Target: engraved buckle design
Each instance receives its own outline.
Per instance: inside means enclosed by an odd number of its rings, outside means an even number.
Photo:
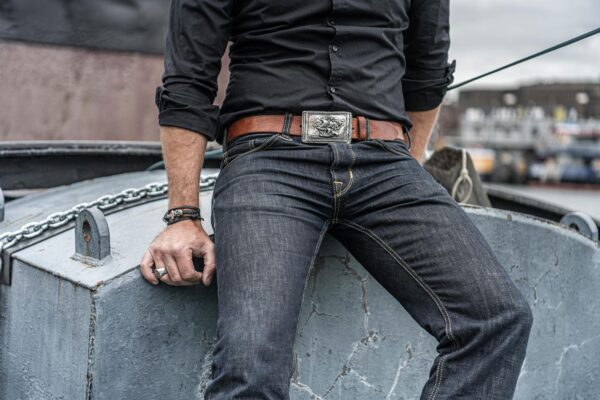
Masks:
[[[302,111],[302,142],[307,143],[315,143],[342,142],[351,143],[352,133],[352,116],[351,112],[341,111]]]

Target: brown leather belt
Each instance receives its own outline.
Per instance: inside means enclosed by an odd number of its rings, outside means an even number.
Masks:
[[[385,140],[405,140],[404,127],[402,123],[393,121],[375,120],[361,116],[351,117],[351,139],[360,140],[365,140],[367,137],[367,128],[369,131],[369,138],[373,139],[377,138]],[[285,129],[284,125],[286,121],[285,114],[261,114],[243,117],[236,120],[227,127],[227,143],[237,137],[251,133],[262,132],[283,133]],[[302,136],[302,121],[303,119],[301,115],[292,115],[288,120],[288,134],[294,136]],[[327,142],[327,137],[322,140]],[[319,114],[316,110],[314,113]]]

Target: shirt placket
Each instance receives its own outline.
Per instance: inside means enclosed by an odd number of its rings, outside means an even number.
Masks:
[[[327,92],[331,95],[333,106],[338,103],[337,99],[343,89],[343,82],[342,78],[343,74],[342,61],[342,29],[339,24],[339,18],[340,12],[346,5],[343,0],[331,0],[332,4],[331,10],[327,17],[327,25],[333,29],[333,34],[328,44],[328,48],[330,63],[330,73],[327,85]]]

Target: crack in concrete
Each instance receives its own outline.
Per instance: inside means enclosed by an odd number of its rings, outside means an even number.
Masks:
[[[305,320],[304,323],[305,324],[310,320],[313,315],[321,316],[325,316],[335,318],[341,318],[340,316],[323,312],[318,311],[317,306],[317,304],[313,301],[315,300],[311,300],[311,310],[309,314]]]
[[[292,382],[292,385],[300,390],[305,392],[309,394],[311,400],[324,400],[323,398],[318,395],[314,393],[310,387],[300,382]]]
[[[553,246],[554,258],[555,258],[554,263],[537,277],[533,283],[533,288],[532,286],[533,294],[533,304],[531,305],[535,306],[538,303],[539,299],[537,289],[538,284],[553,270],[558,266],[559,262],[559,255],[558,257],[556,246]]]
[[[398,384],[401,371],[407,367],[409,363],[413,356],[411,343],[409,341],[405,347],[405,353],[409,355],[404,361],[400,361],[395,375],[394,380],[386,397],[386,400],[390,400]]]
[[[352,349],[342,366],[341,370],[336,376],[333,381],[325,391],[322,397],[318,397],[309,386],[300,382],[299,377],[299,362],[296,353],[294,359],[294,367],[292,380],[292,384],[302,390],[319,399],[327,397],[342,378],[350,374],[357,377],[358,381],[370,388],[382,392],[382,389],[369,382],[367,377],[361,374],[350,366],[351,361],[358,352],[386,338],[380,335],[377,331],[369,329],[369,317],[370,313],[367,298],[367,284],[370,278],[368,274],[362,275],[349,264],[352,260],[350,253],[346,251],[343,256],[328,255],[320,257],[318,261],[312,277],[311,300],[311,311],[305,319],[303,325],[304,325],[311,319],[313,315],[341,318],[340,316],[329,314],[319,311],[316,304],[313,299],[316,292],[317,286],[316,282],[318,274],[327,260],[335,260],[341,264],[344,268],[345,274],[354,278],[360,283],[360,303],[364,314],[363,321],[363,325],[366,334],[355,341],[352,345]]]
[[[336,376],[333,381],[325,392],[323,397],[327,397],[329,393],[333,390],[339,381],[344,377],[351,373],[353,369],[350,365],[350,363],[358,351],[368,347],[372,344],[381,341],[386,337],[379,336],[378,332],[374,331],[368,331],[367,335],[354,342],[352,346],[352,350],[346,359],[344,363],[340,372]]]
[[[369,382],[367,377],[358,373],[356,370],[351,368],[350,373],[357,377],[359,381],[360,382],[366,386],[378,392],[382,392],[382,389],[378,386]]]
[[[360,275],[360,273],[350,266],[351,259],[349,253],[345,253],[347,254],[346,261],[342,263],[348,274],[349,275],[354,277],[360,282],[361,286],[361,296],[360,301],[363,309],[364,315],[363,324],[366,332],[369,334],[369,316],[370,314],[368,304],[366,298],[366,285],[370,278],[368,274],[364,276]]]
[[[554,392],[558,394],[558,387],[563,371],[563,365],[564,359],[567,353],[572,350],[576,350],[579,351],[581,346],[588,344],[590,342],[600,338],[600,334],[586,339],[577,344],[572,344],[564,347],[558,359],[554,364],[559,367],[557,376],[554,385]]]
[[[299,363],[298,358],[296,353],[294,353],[293,364],[294,362],[292,377],[291,381],[291,385],[304,392],[308,393],[311,399],[312,400],[325,400],[314,392],[311,387],[299,381]]]

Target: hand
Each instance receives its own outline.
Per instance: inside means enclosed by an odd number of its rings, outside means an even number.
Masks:
[[[151,268],[166,268],[167,272],[160,280],[172,286],[189,286],[198,284],[202,282],[205,286],[209,286],[216,271],[214,244],[204,230],[199,220],[185,220],[167,226],[152,242],[144,254],[140,266],[141,273],[146,280],[155,285],[159,283]],[[192,256],[201,257],[204,261],[204,268],[203,272],[196,271],[192,261]]]

